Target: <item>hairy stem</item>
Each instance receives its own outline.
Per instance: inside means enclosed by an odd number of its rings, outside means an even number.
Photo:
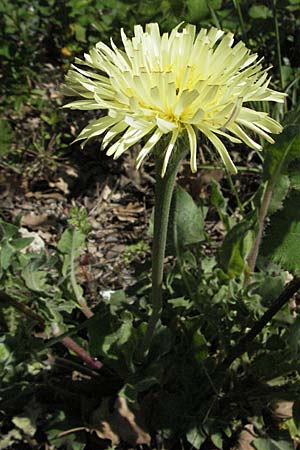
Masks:
[[[163,157],[156,157],[156,176],[155,199],[154,224],[154,233],[152,251],[152,292],[151,296],[152,306],[152,311],[142,345],[138,357],[139,360],[146,356],[149,350],[154,333],[161,317],[162,309],[162,291],[163,273],[166,244],[170,209],[171,201],[177,174],[180,163],[185,155],[185,151],[181,151],[179,148],[175,148],[167,169],[165,176],[161,177]]]
[[[283,165],[285,161],[294,142],[294,139],[292,139],[289,144],[286,148],[282,155],[282,157],[275,170],[272,176],[268,180],[259,211],[258,218],[258,232],[253,246],[248,258],[248,263],[249,267],[248,276],[246,276],[245,281],[248,282],[249,280],[249,275],[254,271],[258,255],[264,229],[264,224],[268,211],[270,203],[273,193],[274,187],[278,180],[282,170]]]
[[[255,268],[257,257],[258,257],[259,249],[262,239],[264,229],[264,225],[265,221],[268,211],[273,192],[273,183],[268,183],[265,191],[263,197],[258,216],[258,231],[252,248],[248,258],[249,274],[253,273]]]

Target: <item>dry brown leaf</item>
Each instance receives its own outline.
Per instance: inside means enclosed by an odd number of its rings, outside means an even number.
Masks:
[[[79,176],[77,171],[74,167],[70,166],[68,166],[65,170],[66,174],[72,177],[78,178],[78,176]]]
[[[48,219],[48,215],[44,214],[38,214],[31,213],[24,215],[21,219],[21,225],[24,226],[33,227],[37,227],[45,223]]]
[[[251,444],[257,437],[257,436],[254,431],[254,426],[251,424],[247,424],[240,433],[238,440],[237,445],[234,450],[253,450],[253,446]]]
[[[272,410],[275,420],[282,421],[287,420],[293,417],[293,408],[294,402],[292,401],[278,401],[272,405]]]
[[[52,187],[56,188],[63,192],[64,194],[68,194],[70,191],[69,192],[69,187],[67,183],[64,179],[60,177],[57,181],[53,182],[49,182],[49,186]]]
[[[25,194],[26,199],[27,198],[46,199],[48,198],[52,199],[63,199],[64,197],[63,195],[57,192],[54,192],[48,193],[36,191],[37,192],[29,192]]]
[[[93,428],[97,435],[102,439],[109,439],[115,445],[122,441],[123,441],[131,445],[149,444],[151,439],[149,433],[145,429],[141,415],[135,406],[128,406],[126,399],[122,397],[118,397],[115,402],[112,409],[110,406],[111,399],[108,398],[103,400],[99,408],[94,411],[92,418]]]
[[[125,207],[120,206],[118,207],[113,209],[113,212],[117,217],[120,221],[133,222],[138,218],[139,214],[143,212],[144,210],[143,206],[137,203],[133,203],[131,202]]]

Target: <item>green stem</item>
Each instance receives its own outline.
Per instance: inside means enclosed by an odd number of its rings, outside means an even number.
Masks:
[[[236,188],[231,176],[229,172],[228,173],[228,178],[230,186],[231,189],[234,194],[235,198],[236,198],[237,204],[241,214],[243,215],[244,211],[243,207],[241,202]]]
[[[256,262],[259,252],[260,245],[262,240],[265,222],[272,197],[273,193],[274,187],[278,180],[282,170],[283,165],[285,161],[294,142],[294,139],[292,139],[282,155],[281,161],[279,163],[275,171],[271,177],[268,181],[263,195],[260,208],[258,214],[258,232],[252,248],[248,258],[249,273],[245,278],[245,282],[248,283],[250,275],[255,270]]]
[[[239,0],[234,0],[234,2],[233,2],[238,14],[240,25],[242,33],[243,39],[246,43],[247,41],[247,37],[244,20],[243,17],[240,5]]]
[[[255,268],[256,263],[263,234],[265,221],[268,211],[272,197],[273,191],[273,184],[268,183],[265,190],[262,201],[261,206],[258,213],[258,231],[252,248],[250,253],[248,257],[249,275],[253,273]],[[248,277],[246,277],[246,281],[248,281]]]
[[[276,42],[277,50],[278,66],[279,64],[280,77],[281,87],[284,92],[285,87],[284,72],[283,73],[282,56],[281,52],[280,35],[278,19],[276,4],[277,0],[273,0],[272,4],[274,21],[275,26]],[[284,101],[283,108],[284,113],[287,113],[287,102],[285,97]]]
[[[219,170],[225,171],[224,170],[224,165],[212,164],[199,164],[197,165],[198,169]],[[260,174],[261,173],[261,169],[254,167],[240,166],[236,166],[238,172],[251,172]]]
[[[279,68],[281,85],[282,90],[284,90],[284,80],[282,64],[281,48],[280,41],[280,37],[278,19],[276,5],[276,0],[273,0],[272,3],[273,14],[274,20],[276,38],[277,56]]]
[[[186,152],[176,147],[174,150],[173,155],[169,163],[165,176],[162,179],[161,174],[163,161],[163,157],[157,157],[156,162],[156,176],[155,199],[154,226],[154,232],[152,252],[152,293],[151,297],[152,305],[152,311],[142,345],[139,354],[139,361],[145,357],[148,353],[154,333],[160,321],[162,310],[162,289],[164,261],[167,236],[170,208],[174,187],[179,166]]]

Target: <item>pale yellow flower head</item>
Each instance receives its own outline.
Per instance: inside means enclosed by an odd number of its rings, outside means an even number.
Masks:
[[[284,94],[270,89],[267,70],[262,70],[261,61],[257,61],[257,54],[252,54],[241,41],[234,45],[233,35],[214,28],[208,30],[202,28],[197,35],[195,26],[187,25],[180,31],[180,24],[169,34],[165,33],[161,36],[158,24],[152,23],[145,26],[145,32],[140,25],[135,26],[133,39],[129,39],[122,29],[121,34],[125,50],[119,50],[111,40],[111,48],[100,42],[86,55],[84,61],[77,59],[78,65],[92,67],[92,71],[73,66],[66,76],[65,94],[83,98],[65,105],[69,108],[87,110],[94,109],[107,110],[107,115],[91,122],[79,135],[77,140],[88,140],[105,133],[102,144],[108,155],[113,155],[116,159],[131,146],[143,140],[145,144],[137,156],[137,168],[165,134],[171,137],[164,150],[163,177],[176,142],[181,133],[186,133],[188,137],[190,156],[190,165],[193,172],[197,170],[197,130],[208,138],[219,153],[228,170],[236,174],[236,169],[219,135],[235,143],[243,142],[255,150],[260,150],[262,146],[252,139],[253,132],[274,143],[269,133],[281,133],[282,126],[264,112],[256,111],[249,108],[249,101],[268,101],[283,102]]]

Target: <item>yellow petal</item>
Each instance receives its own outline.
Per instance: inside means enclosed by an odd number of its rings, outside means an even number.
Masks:
[[[168,163],[174,148],[177,138],[179,133],[177,129],[174,132],[173,130],[172,136],[165,152],[165,155],[162,170],[161,175],[163,178],[166,172]]]
[[[190,150],[190,155],[191,153],[190,160],[190,166],[193,173],[197,172],[197,140],[195,132],[192,126],[187,124],[186,129],[188,134]]]

